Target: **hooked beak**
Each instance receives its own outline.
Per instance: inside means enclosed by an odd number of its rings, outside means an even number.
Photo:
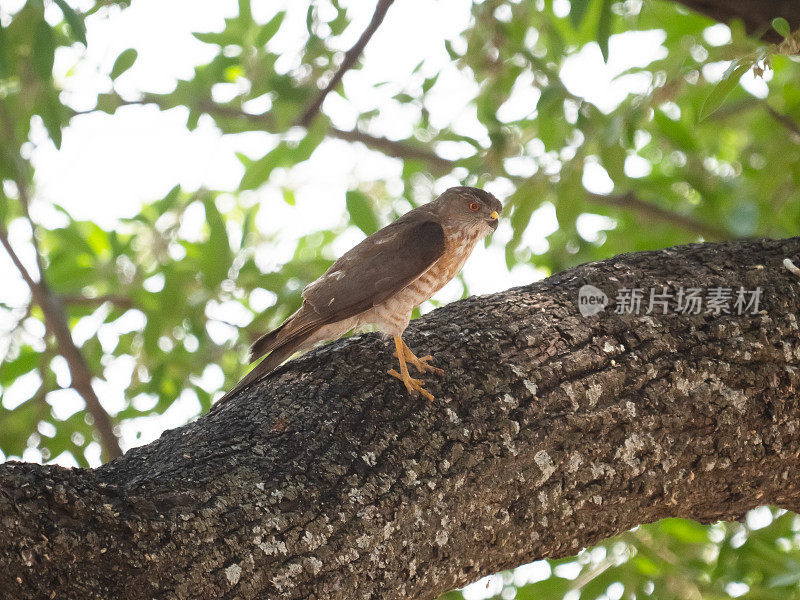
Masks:
[[[487,223],[492,227],[492,229],[496,230],[498,225],[499,215],[497,211],[493,211],[490,215],[489,219],[487,219]]]

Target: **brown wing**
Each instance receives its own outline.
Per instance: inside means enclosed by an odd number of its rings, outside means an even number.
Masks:
[[[320,278],[305,288],[303,295],[306,303],[325,321],[334,322],[351,317],[381,303],[402,289],[423,273],[443,255],[445,247],[444,232],[440,224],[425,213],[410,214],[377,232],[346,253]]]
[[[300,344],[322,326],[352,317],[384,301],[414,280],[435,262],[444,253],[444,231],[428,212],[418,210],[408,214],[364,240],[340,258],[319,278],[303,290],[304,303],[300,310],[289,318],[282,326],[258,339],[251,348],[251,361],[279,348]]]

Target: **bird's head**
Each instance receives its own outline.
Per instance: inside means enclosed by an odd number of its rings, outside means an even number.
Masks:
[[[463,228],[471,229],[477,227],[479,231],[483,230],[483,236],[498,227],[499,214],[502,209],[502,205],[498,199],[490,193],[475,187],[459,186],[449,188],[434,201],[437,211],[442,218]]]

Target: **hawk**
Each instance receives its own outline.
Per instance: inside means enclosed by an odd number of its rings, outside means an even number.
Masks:
[[[411,211],[365,239],[342,256],[319,278],[303,289],[303,305],[279,327],[259,338],[251,347],[251,363],[267,353],[266,358],[256,366],[229,392],[217,402],[217,406],[236,392],[268,375],[296,351],[309,348],[320,342],[338,338],[350,331],[373,323],[383,334],[393,337],[400,370],[391,369],[387,373],[399,379],[411,395],[421,394],[430,400],[434,399],[422,380],[411,377],[408,368],[409,364],[421,373],[429,372],[443,374],[442,370],[429,364],[432,356],[417,357],[402,339],[413,309],[430,298],[460,271],[477,242],[496,229],[502,205],[492,194],[477,188],[460,186],[450,188],[434,200]]]

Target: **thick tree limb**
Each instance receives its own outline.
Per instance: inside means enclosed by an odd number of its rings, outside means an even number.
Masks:
[[[342,62],[326,86],[316,97],[307,108],[297,124],[304,127],[309,126],[317,115],[327,95],[337,87],[345,73],[353,67],[363,52],[366,46],[383,21],[388,10],[394,0],[379,0],[369,24],[357,41],[345,54]]]
[[[337,342],[287,364],[272,377],[232,399],[226,406],[94,471],[16,464],[0,465],[0,588],[18,599],[47,597],[160,598],[322,598],[375,599],[428,598],[489,573],[539,558],[563,556],[636,525],[672,515],[706,521],[738,519],[751,507],[767,503],[800,510],[800,399],[796,391],[800,385],[800,281],[781,264],[786,256],[798,262],[800,238],[701,244],[627,255],[575,268],[529,286],[454,303],[412,323],[406,339],[415,351],[432,354],[448,374],[440,381],[429,379],[437,401],[409,400],[396,380],[384,375],[393,360],[389,346],[373,333]],[[622,288],[663,288],[676,292],[681,288],[762,288],[760,305],[756,314],[649,314],[614,314],[614,299]],[[604,313],[582,318],[577,307],[578,290],[587,283],[604,290],[612,302]]]

